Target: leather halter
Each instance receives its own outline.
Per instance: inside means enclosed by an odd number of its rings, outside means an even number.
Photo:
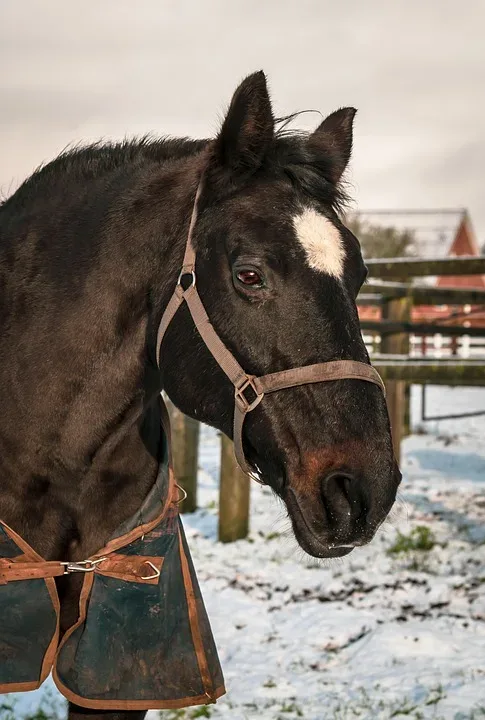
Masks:
[[[235,399],[233,433],[234,448],[237,461],[242,470],[259,482],[263,484],[249,466],[244,455],[242,433],[245,416],[258,406],[266,394],[287,388],[311,383],[332,381],[342,379],[357,379],[376,384],[385,394],[385,386],[377,371],[369,365],[358,361],[348,360],[333,361],[304,366],[264,375],[259,377],[247,374],[224,344],[211,324],[196,287],[196,278],[195,267],[196,255],[192,240],[194,229],[198,214],[198,204],[202,189],[202,179],[197,190],[192,212],[183,262],[175,290],[162,316],[157,334],[156,357],[159,368],[161,347],[166,330],[182,303],[186,302],[197,330],[211,354],[232,383],[235,390]],[[191,283],[185,290],[182,285],[182,278],[191,276]],[[247,396],[248,391],[252,394],[249,400]]]

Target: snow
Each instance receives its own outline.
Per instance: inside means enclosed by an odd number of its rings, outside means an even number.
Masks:
[[[485,417],[429,422],[424,435],[419,413],[420,388],[412,388],[412,422],[417,432],[404,441],[402,469],[404,477],[396,507],[374,541],[343,559],[320,562],[305,555],[295,544],[283,506],[266,487],[251,486],[251,530],[249,539],[226,545],[217,542],[217,489],[219,440],[216,431],[202,427],[199,482],[199,511],[183,517],[185,528],[218,648],[228,693],[201,715],[201,708],[160,714],[164,719],[207,717],[223,720],[291,720],[302,717],[306,720],[386,720],[393,718],[472,720],[485,717],[485,447]],[[432,387],[428,391],[428,412],[434,415],[485,408],[485,389]],[[397,554],[388,552],[395,544],[399,532],[408,536],[419,525],[430,529],[437,543],[430,549]],[[28,704],[36,708],[45,690],[22,695],[15,717],[20,719]],[[148,720],[158,720],[160,712],[151,710]]]

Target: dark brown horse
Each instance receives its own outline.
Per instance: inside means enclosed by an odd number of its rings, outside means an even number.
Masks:
[[[138,509],[157,475],[160,440],[159,394],[162,388],[183,412],[232,436],[233,388],[194,329],[187,307],[179,310],[164,338],[160,372],[155,358],[157,325],[177,282],[195,193],[204,164],[209,162],[195,235],[198,290],[215,330],[246,371],[257,375],[325,361],[348,359],[369,363],[359,326],[355,300],[366,275],[358,241],[342,223],[338,212],[345,200],[340,181],[351,154],[354,109],[336,110],[311,134],[290,132],[274,120],[263,72],[249,76],[237,89],[216,140],[148,140],[112,145],[96,145],[66,153],[33,174],[0,209],[0,517],[46,559],[81,560],[104,545],[115,529]],[[387,411],[382,391],[370,383],[348,379],[291,388],[268,397],[246,420],[243,440],[246,459],[286,503],[298,542],[311,556],[338,557],[371,540],[392,506],[400,479],[393,455]],[[78,577],[59,582],[62,630],[76,619],[79,593]],[[143,718],[145,712],[90,711],[72,706],[68,718]]]

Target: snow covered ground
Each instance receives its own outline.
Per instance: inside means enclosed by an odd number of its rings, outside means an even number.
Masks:
[[[427,434],[419,433],[419,388],[413,388],[413,425],[417,432],[405,441],[402,466],[404,478],[396,508],[372,544],[341,560],[317,561],[305,556],[292,538],[283,507],[266,487],[252,486],[250,538],[226,546],[216,542],[217,516],[218,439],[216,432],[203,427],[200,458],[199,493],[200,511],[183,519],[225,673],[227,693],[215,706],[149,714],[149,720],[208,717],[223,720],[331,720],[409,718],[460,720],[485,719],[485,417],[428,423]],[[429,388],[428,412],[435,414],[485,408],[485,389]],[[22,695],[13,715],[1,709],[2,701],[13,697],[0,697],[0,719],[23,718],[51,688],[49,682],[40,691]],[[56,717],[52,709],[44,717]]]

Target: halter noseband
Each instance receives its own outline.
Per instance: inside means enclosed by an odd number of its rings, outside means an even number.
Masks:
[[[161,346],[166,330],[181,305],[185,300],[195,325],[207,348],[234,386],[235,392],[234,424],[233,437],[236,459],[242,470],[260,482],[254,475],[244,456],[242,434],[244,421],[247,414],[258,406],[266,394],[287,388],[306,384],[344,379],[357,379],[373,383],[385,393],[385,386],[377,371],[369,365],[358,361],[344,360],[325,362],[282,371],[258,377],[246,373],[218,336],[209,319],[196,288],[195,262],[196,258],[192,237],[198,213],[198,203],[202,189],[202,179],[197,190],[192,212],[182,267],[175,290],[162,316],[157,334],[156,357],[159,367]],[[184,290],[181,279],[191,275],[191,284]],[[252,394],[252,400],[245,396],[249,390]]]

